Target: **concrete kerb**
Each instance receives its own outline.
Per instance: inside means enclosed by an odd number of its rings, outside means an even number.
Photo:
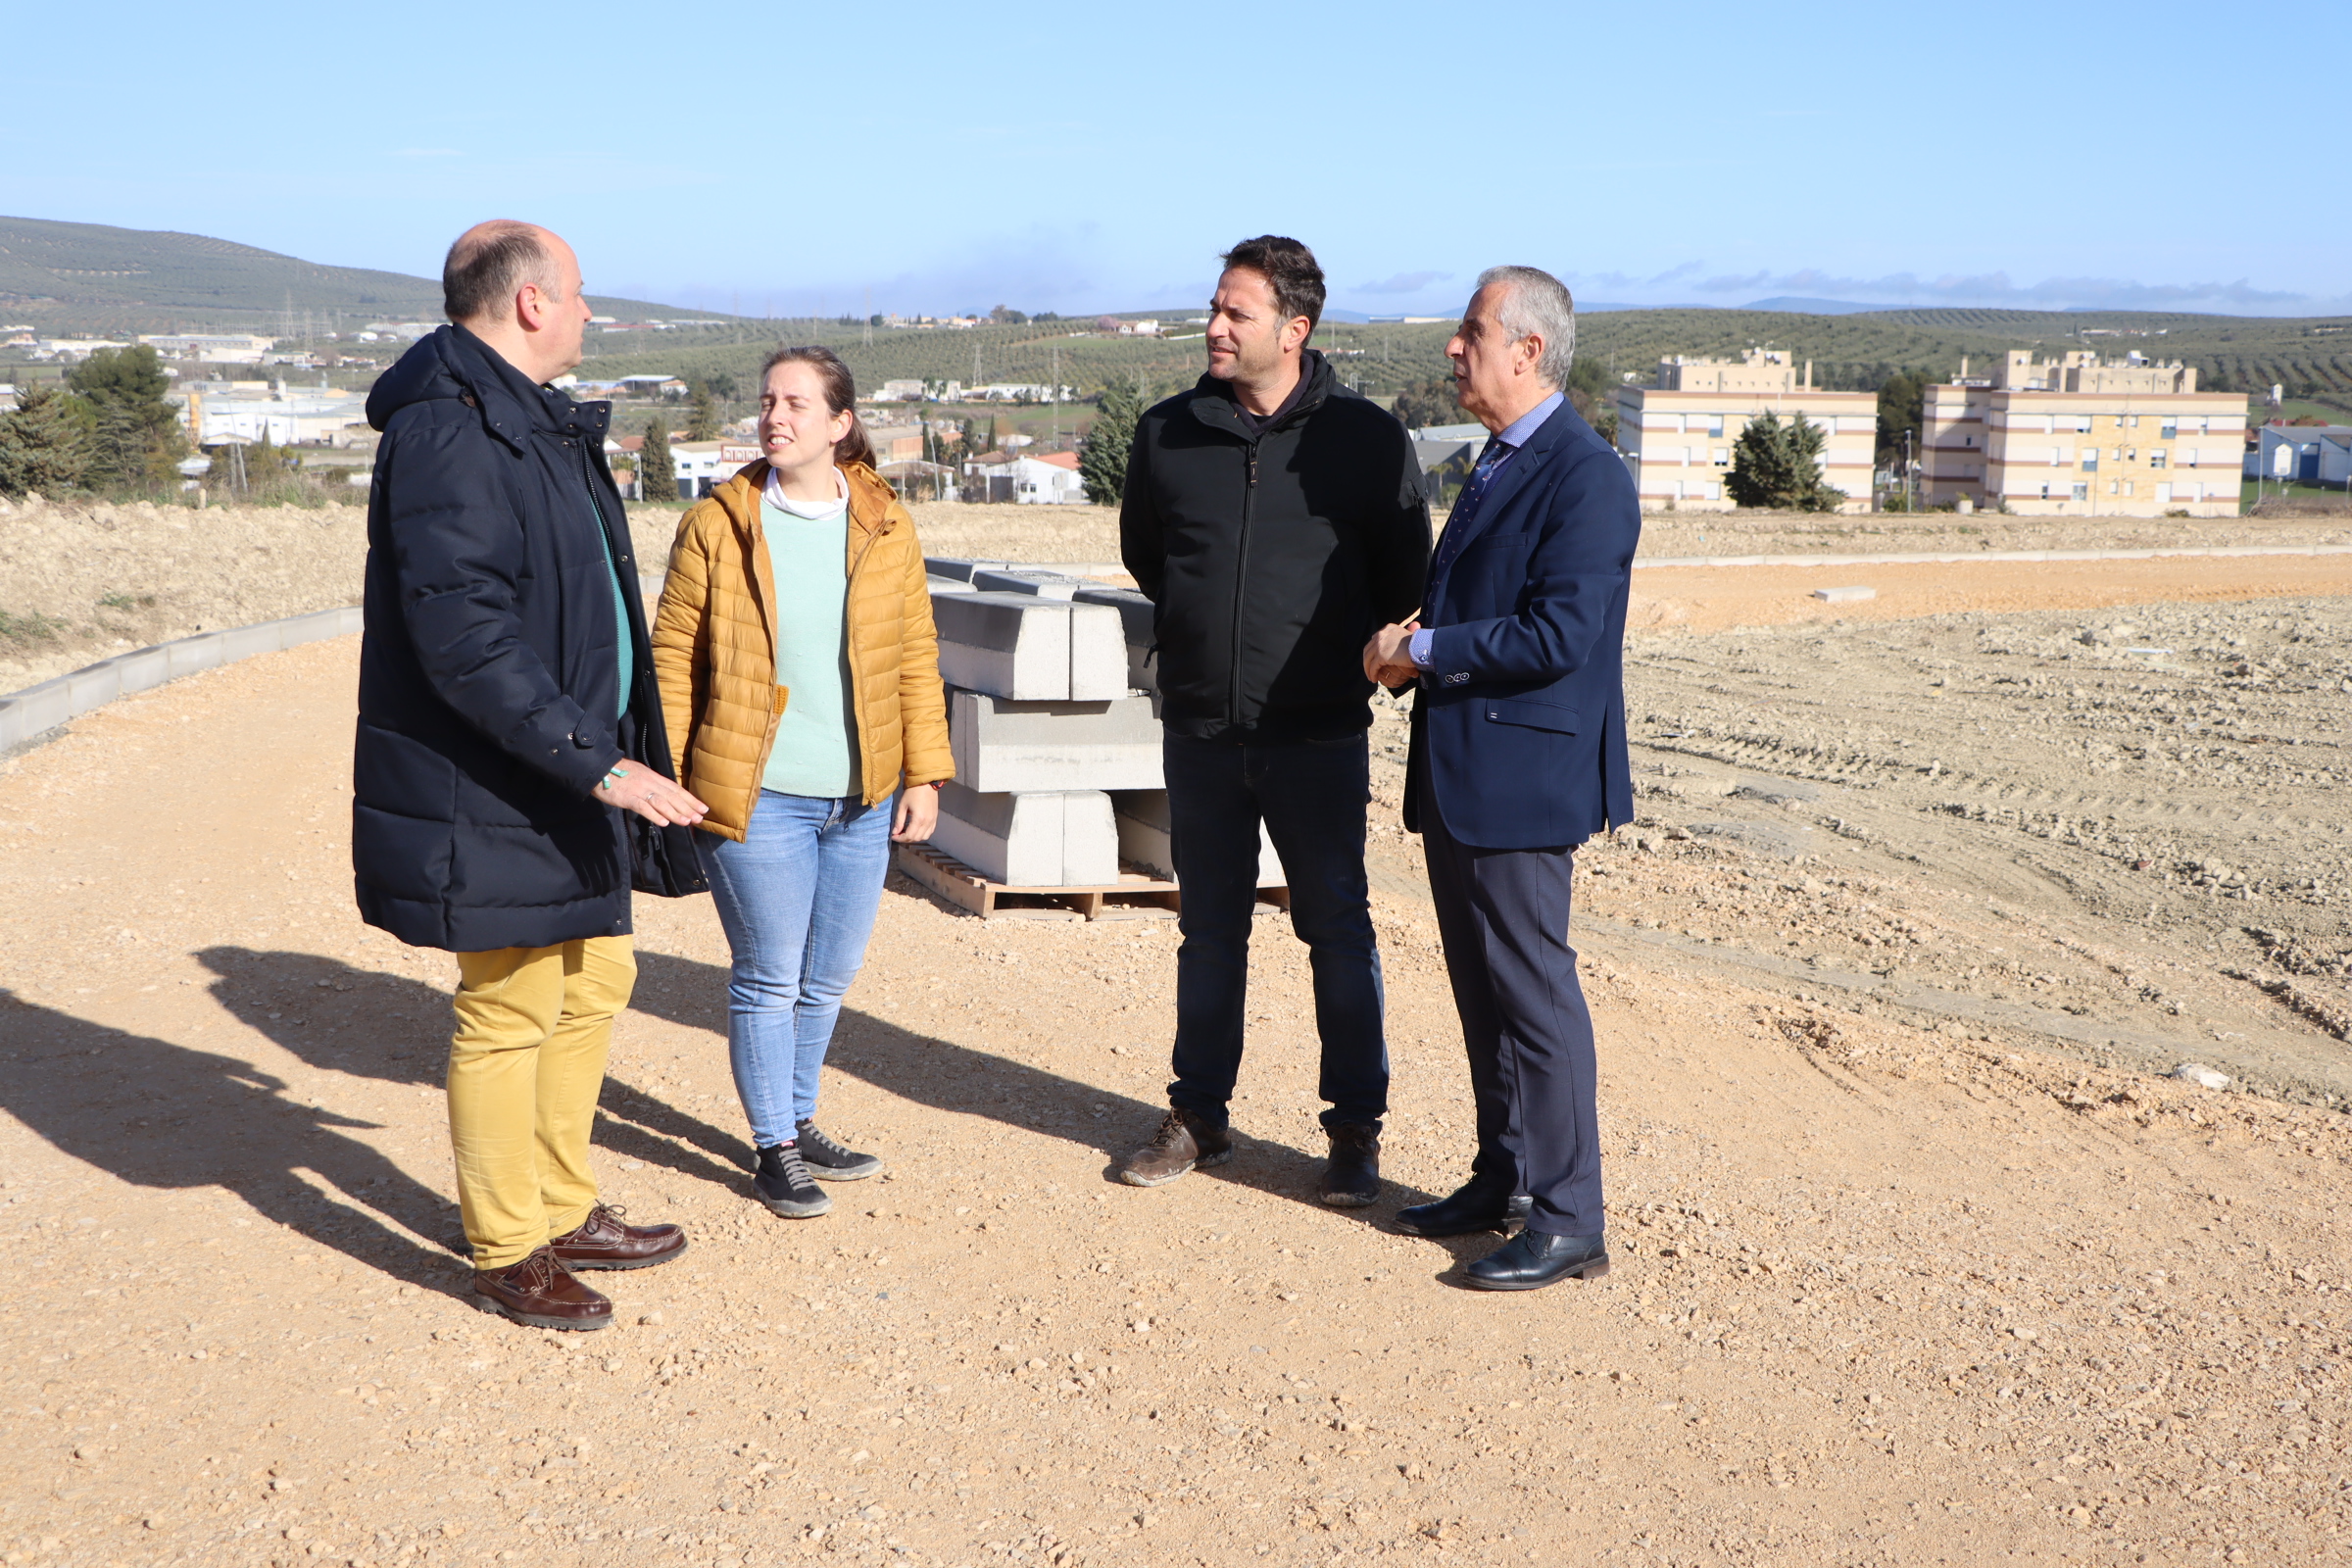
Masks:
[[[364,620],[361,607],[349,606],[186,637],[116,656],[0,698],[0,757],[16,755],[54,737],[67,723],[123,696],[146,691],[179,678],[257,655],[361,631]]]
[[[0,698],[0,759],[15,755],[55,737],[66,723],[121,697],[139,693],[180,678],[260,654],[279,651],[309,642],[357,633],[364,629],[364,609],[354,605],[195,635],[119,655]],[[649,617],[662,590],[663,577],[641,573],[640,582]]]

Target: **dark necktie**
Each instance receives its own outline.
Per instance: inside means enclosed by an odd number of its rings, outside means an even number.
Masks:
[[[1491,436],[1474,467],[1471,475],[1449,515],[1433,571],[1441,574],[1457,556],[1493,478],[1515,449],[1496,436]]]

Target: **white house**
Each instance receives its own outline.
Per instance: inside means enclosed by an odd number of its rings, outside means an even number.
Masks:
[[[1049,453],[1041,457],[1014,457],[1004,466],[1012,482],[1012,500],[1019,504],[1082,504],[1086,500],[1076,453]]]
[[[2259,452],[2249,453],[2244,465],[2245,476],[2341,488],[2352,475],[2352,425],[2303,426],[2266,424],[2259,427]]]
[[[679,500],[690,501],[709,496],[713,488],[761,456],[757,443],[740,441],[707,441],[703,442],[672,442],[670,448]]]

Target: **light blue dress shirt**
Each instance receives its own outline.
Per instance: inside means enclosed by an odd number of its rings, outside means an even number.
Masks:
[[[1564,400],[1564,393],[1555,391],[1496,434],[1493,439],[1502,449],[1490,473],[1490,485],[1526,442],[1557,410]],[[1408,657],[1417,667],[1428,669],[1431,664],[1431,651],[1434,629],[1424,628],[1414,632],[1408,642]]]

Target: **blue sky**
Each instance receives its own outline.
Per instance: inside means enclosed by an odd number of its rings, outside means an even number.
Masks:
[[[2352,92],[2352,5],[2292,0],[2248,11],[2181,3],[2108,4],[1531,6],[1263,3],[1243,7],[837,5],[827,8],[636,4],[188,7],[140,1],[109,7],[19,6],[10,17],[12,156],[0,170],[0,213],[215,234],[314,260],[432,274],[456,231],[487,215],[536,219],[574,241],[594,289],[759,315],[888,311],[1148,309],[1199,303],[1226,244],[1261,230],[1297,234],[1319,252],[1336,305],[1378,314],[1452,312],[1480,267],[1509,261],[1547,267],[1590,302],[1736,304],[1782,294],[1924,304],[2219,310],[2252,314],[2352,313],[2352,200],[2323,161],[2342,132],[2323,109]]]

